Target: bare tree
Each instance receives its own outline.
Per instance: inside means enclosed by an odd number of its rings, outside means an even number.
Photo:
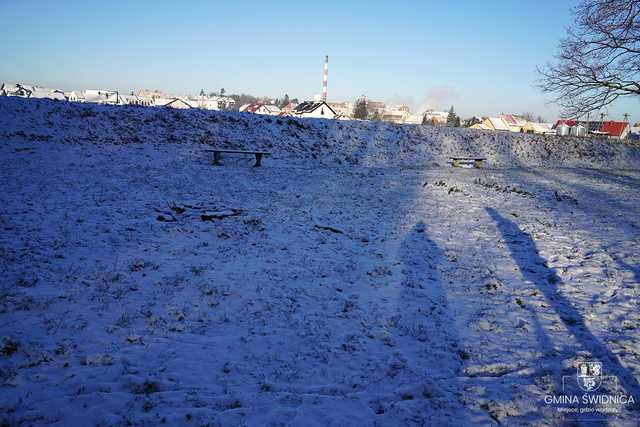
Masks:
[[[540,86],[543,92],[556,94],[555,101],[562,107],[564,116],[575,117],[603,108],[621,97],[640,96],[640,0],[584,0],[574,9],[575,17],[573,25],[567,30],[568,34],[560,43],[556,61],[537,70],[541,75]]]
[[[359,119],[363,120],[367,118],[368,114],[367,102],[366,97],[362,96],[356,100],[354,107],[353,116],[355,119]]]
[[[525,112],[521,114],[521,117],[525,120],[530,122],[534,122],[534,117],[533,113],[527,112]]]

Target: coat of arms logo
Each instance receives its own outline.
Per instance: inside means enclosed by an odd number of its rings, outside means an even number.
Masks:
[[[579,387],[583,390],[588,392],[597,390],[600,387],[602,379],[602,363],[598,361],[590,361],[586,362],[579,362],[577,368],[577,380]]]

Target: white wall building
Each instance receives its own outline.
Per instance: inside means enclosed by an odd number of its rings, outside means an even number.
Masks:
[[[445,124],[447,120],[448,115],[448,111],[442,111],[428,110],[424,112],[423,116],[426,122],[436,124]]]
[[[352,116],[354,107],[353,103],[349,102],[326,102],[336,114],[342,116]]]
[[[395,123],[405,123],[409,120],[410,116],[410,110],[408,106],[404,105],[397,105],[393,106],[387,106],[379,117],[381,120],[390,122]]]
[[[85,97],[83,92],[81,91],[75,91],[75,90],[68,93],[67,96],[68,101],[75,102],[85,102]]]
[[[55,100],[66,100],[67,98],[62,90],[28,85],[9,83],[3,83],[0,89],[0,95],[5,96],[10,96],[28,98],[50,99]]]
[[[235,104],[235,100],[229,97],[223,96],[199,96],[194,99],[190,99],[191,103],[195,103],[199,109],[200,108],[210,110],[227,110],[232,108]]]
[[[120,104],[123,105],[152,106],[154,103],[154,99],[133,94],[129,95],[120,96]]]
[[[57,89],[53,89],[34,86],[30,98],[48,99],[55,100],[65,101],[66,99],[65,95],[63,91]]]
[[[258,103],[254,103],[250,104],[246,104],[240,107],[239,112],[247,112],[256,114],[273,115],[279,115],[281,111],[277,106]]]
[[[111,104],[115,105],[120,103],[120,97],[117,91],[106,90],[98,89],[91,89],[83,91],[85,102],[90,102],[102,104]]]
[[[0,95],[5,96],[25,97],[26,98],[30,97],[33,91],[33,86],[11,83],[3,83],[0,89]]]
[[[336,115],[335,111],[324,101],[314,102],[316,101],[307,101],[298,105],[293,109],[291,113],[293,116],[307,118],[311,117],[315,118],[319,118],[334,119]]]
[[[181,109],[185,109],[196,108],[197,104],[193,101],[186,100],[181,98],[174,97],[172,98],[154,98],[152,106],[159,107],[165,107]]]

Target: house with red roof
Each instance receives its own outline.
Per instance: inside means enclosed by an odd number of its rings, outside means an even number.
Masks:
[[[508,127],[510,132],[523,132],[523,128],[527,125],[527,120],[519,116],[511,114],[501,114],[500,118]]]
[[[601,131],[607,133],[609,137],[614,138],[620,139],[624,139],[628,136],[630,129],[630,125],[626,122],[621,122],[607,121],[602,123]]]
[[[240,107],[239,112],[247,112],[256,114],[273,115],[279,115],[280,110],[277,106],[273,105],[269,105],[261,103],[253,103],[249,104],[246,104]]]
[[[628,135],[630,131],[630,126],[628,122],[608,121],[592,121],[562,120],[558,120],[552,129],[555,129],[562,124],[572,127],[579,125],[583,126],[587,129],[589,134],[611,138],[620,139],[625,139]]]

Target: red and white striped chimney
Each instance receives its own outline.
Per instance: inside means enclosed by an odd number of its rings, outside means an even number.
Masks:
[[[323,79],[322,96],[322,100],[325,101],[327,100],[328,86],[328,55],[326,55],[325,58],[323,74]]]

